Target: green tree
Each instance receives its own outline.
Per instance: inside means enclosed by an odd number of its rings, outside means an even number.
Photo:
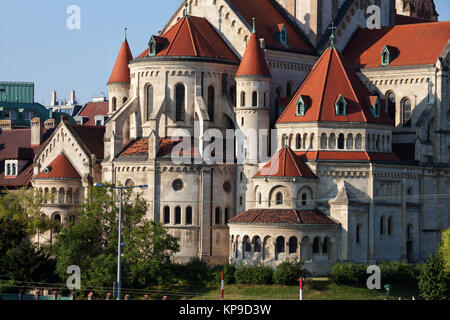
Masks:
[[[24,189],[15,194],[8,192],[0,197],[0,280],[7,281],[11,288],[16,289],[19,284],[24,285],[24,283],[37,282],[51,283],[59,281],[55,274],[55,261],[50,257],[49,252],[45,251],[43,247],[39,248],[33,243],[31,239],[40,229],[44,231],[52,226],[51,220],[42,217],[41,206],[40,202],[42,199],[31,190]]]
[[[81,268],[82,287],[90,287],[102,292],[111,287],[116,278],[118,229],[118,194],[105,186],[104,188],[92,188],[90,200],[81,207],[78,216],[78,221],[66,227],[57,235],[54,249],[57,259],[57,272],[63,278],[68,277],[65,273],[68,266],[77,265]],[[123,220],[122,229],[122,238],[125,245],[122,252],[122,287],[142,288],[157,282],[170,263],[174,253],[179,251],[178,239],[170,235],[167,229],[158,222],[146,220],[147,203],[140,194],[128,190],[123,192],[122,211]]]
[[[445,241],[448,236],[444,231],[443,236],[443,240],[436,252],[432,254],[428,260],[421,269],[421,273],[419,277],[419,286],[420,294],[424,299],[431,300],[446,300],[450,299],[450,274],[446,268],[446,255],[448,252],[445,246]]]

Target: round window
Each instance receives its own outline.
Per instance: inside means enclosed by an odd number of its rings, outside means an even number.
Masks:
[[[226,193],[230,193],[232,189],[231,183],[228,181],[227,181],[223,184],[223,188]]]
[[[172,186],[173,190],[178,191],[180,191],[183,187],[184,185],[182,180],[178,179],[177,179],[173,181]]]

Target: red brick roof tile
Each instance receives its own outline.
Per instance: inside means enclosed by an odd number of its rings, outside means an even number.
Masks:
[[[250,209],[229,220],[229,223],[248,224],[304,224],[337,225],[337,223],[318,210],[305,210],[283,209]]]
[[[68,124],[68,127],[72,129],[72,130],[85,145],[87,147],[90,154],[94,154],[98,160],[102,160],[104,157],[104,141],[105,127],[101,126],[78,125],[72,124]]]
[[[293,177],[314,178],[318,178],[305,163],[288,147],[284,147],[279,150],[263,168],[256,173],[255,177]]]
[[[335,49],[328,48],[319,59],[286,108],[277,121],[277,123],[308,122],[357,122],[387,124],[393,125],[392,121],[383,109],[384,108],[380,108],[380,115],[378,118],[373,115],[370,109],[370,93],[353,69],[342,55]],[[344,97],[347,103],[347,114],[343,116],[336,116],[335,104],[340,94]],[[309,104],[304,116],[297,116],[297,102],[300,95],[308,98]]]
[[[238,62],[238,58],[229,47],[206,18],[192,16],[188,16],[179,19],[175,24],[162,35],[158,38],[165,38],[166,42],[158,41],[164,44],[155,55],[161,57],[163,56],[190,57],[209,58],[220,59]],[[149,53],[148,47],[138,58],[146,57]]]
[[[358,30],[349,43],[344,53],[345,57],[355,66],[361,68],[377,68],[381,67],[381,53],[385,45],[386,46],[396,47],[398,53],[389,65],[390,67],[416,65],[435,64],[448,42],[450,37],[450,22],[433,22],[427,23],[400,25],[378,29],[362,29]]]
[[[47,174],[44,170],[36,176],[36,179],[80,179],[81,177],[71,163],[64,154],[60,154],[46,167],[50,170]]]
[[[89,125],[94,126],[96,125],[95,120],[95,116],[99,115],[103,116],[107,116],[108,114],[109,108],[109,104],[108,100],[103,102],[90,102],[85,105],[79,114],[79,116],[88,117],[88,121],[83,125]]]

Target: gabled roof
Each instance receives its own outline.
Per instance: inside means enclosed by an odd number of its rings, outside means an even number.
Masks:
[[[395,47],[398,52],[397,56],[390,62],[389,67],[435,64],[448,42],[450,37],[450,22],[431,22],[429,23],[421,23],[401,25],[390,27],[383,27],[380,29],[361,29],[357,31],[349,43],[344,53],[345,57],[356,67],[361,68],[381,68],[381,53],[385,45]]]
[[[88,121],[83,125],[89,125],[94,126],[96,125],[95,120],[95,116],[99,115],[103,116],[107,116],[108,115],[109,107],[109,103],[108,101],[105,101],[101,102],[90,102],[85,105],[78,115],[78,116],[87,117]]]
[[[251,36],[248,42],[246,50],[244,54],[240,65],[236,74],[236,77],[252,76],[261,77],[271,77],[270,71],[267,65],[265,58],[264,53],[258,40],[255,32],[252,32]]]
[[[337,225],[337,223],[318,210],[305,210],[283,209],[250,209],[229,220],[229,223],[244,224],[295,224],[299,225],[304,224],[333,225]]]
[[[308,122],[353,122],[386,124],[393,125],[392,121],[382,108],[380,108],[380,117],[375,117],[370,109],[370,93],[351,66],[336,49],[328,48],[319,59],[286,108],[277,121],[277,123]],[[306,112],[304,116],[297,116],[297,103],[299,95],[308,97],[311,105],[307,106]],[[336,116],[335,103],[342,94],[347,104],[346,111],[346,115]]]
[[[255,18],[258,23],[258,37],[263,38],[267,49],[291,50],[298,51],[309,54],[315,54],[315,50],[304,35],[301,29],[291,22],[286,13],[274,0],[227,0],[230,6],[241,16],[243,20],[247,22],[249,26],[252,26],[252,19]],[[279,29],[279,25],[284,25],[287,32],[287,46],[284,46],[280,41],[274,29]]]
[[[288,147],[284,147],[278,151],[265,166],[256,173],[255,177],[291,177],[314,178],[318,178],[305,163]]]
[[[238,58],[233,52],[206,18],[191,16],[186,16],[181,18],[169,29],[162,35],[157,40],[164,45],[157,51],[155,56],[160,57],[191,57],[217,59],[238,62]],[[149,55],[148,47],[138,58],[142,58]],[[161,38],[166,38],[165,42],[161,41]]]
[[[71,163],[64,154],[60,154],[41,172],[36,176],[36,179],[80,179],[81,177]]]
[[[130,83],[130,70],[128,65],[131,60],[133,60],[133,57],[127,41],[126,39],[122,44],[108,83],[108,84],[117,83]]]
[[[95,126],[83,125],[67,124],[67,126],[84,144],[88,150],[87,150],[90,154],[94,154],[97,160],[102,160],[104,157],[104,142],[105,126]]]

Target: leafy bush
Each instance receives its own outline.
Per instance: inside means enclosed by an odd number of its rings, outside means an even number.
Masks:
[[[262,265],[254,265],[252,266],[242,266],[237,269],[235,273],[236,283],[241,284],[271,284],[273,275],[273,269],[270,267]]]
[[[362,285],[366,283],[367,276],[366,271],[366,266],[359,264],[347,262],[348,263],[338,263],[333,266],[329,274],[329,279],[333,282],[337,284],[354,285],[358,285],[358,286]]]
[[[212,271],[211,281],[210,281],[212,285],[217,285],[221,283],[221,277],[222,269],[224,272],[224,278],[225,284],[232,284],[236,283],[235,274],[236,270],[235,266],[228,264],[224,264],[226,265],[221,265],[213,267],[211,271]]]
[[[278,265],[276,270],[273,275],[273,279],[274,283],[285,285],[293,285],[298,284],[300,276],[304,278],[310,276],[309,271],[303,268],[304,264],[302,261],[295,261],[287,260]]]
[[[419,277],[419,286],[420,294],[424,299],[429,300],[446,300],[450,299],[450,274],[445,271],[445,260],[444,255],[442,250],[438,249],[436,253],[432,254],[426,264],[422,267],[421,271],[422,271]]]
[[[400,262],[392,261],[394,262],[388,262],[382,261],[377,264],[380,268],[381,274],[381,279],[383,284],[398,284],[417,285],[417,280],[419,273],[419,269],[415,266]]]

